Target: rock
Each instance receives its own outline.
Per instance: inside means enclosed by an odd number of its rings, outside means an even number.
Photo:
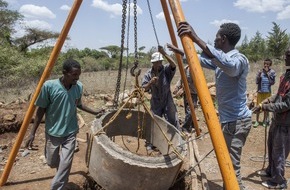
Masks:
[[[27,149],[25,149],[22,153],[21,155],[23,156],[21,157],[25,157],[30,154],[30,151]]]
[[[44,164],[48,163],[47,162],[44,155],[41,155],[39,158],[43,163]]]
[[[3,116],[3,120],[7,122],[11,122],[15,121],[16,116],[12,114],[7,114]]]

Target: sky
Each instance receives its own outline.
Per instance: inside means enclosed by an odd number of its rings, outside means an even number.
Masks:
[[[290,0],[186,0],[180,0],[183,13],[187,22],[191,24],[197,34],[206,42],[213,43],[217,31],[221,23],[230,22],[238,23],[242,30],[242,36],[240,42],[246,37],[250,40],[257,32],[261,33],[263,38],[266,38],[273,26],[272,22],[276,22],[280,27],[288,33],[290,33]],[[85,49],[83,48],[97,49],[111,45],[121,46],[122,3],[122,0],[83,0],[69,33],[70,40],[66,42],[64,48],[72,48]],[[8,9],[15,10],[24,15],[24,20],[19,24],[16,35],[20,36],[24,34],[23,28],[26,26],[49,30],[55,32],[61,32],[70,10],[74,2],[73,0],[5,0],[9,5]],[[139,0],[137,3],[137,47],[145,46],[145,51],[157,46],[157,38],[161,46],[171,42],[170,36],[168,30],[160,1],[156,0]],[[126,34],[125,45],[129,42],[129,52],[134,52],[134,31],[133,16],[130,19],[129,36],[127,33],[128,30],[126,26]],[[173,21],[174,31],[176,32],[176,27]],[[153,23],[152,23],[149,9],[151,12]],[[153,25],[155,26],[156,34],[155,36]],[[177,35],[177,39],[180,45],[180,39]],[[147,6],[149,1],[150,9]],[[132,14],[133,8],[130,5]]]

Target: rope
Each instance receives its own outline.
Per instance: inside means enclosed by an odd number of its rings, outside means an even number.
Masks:
[[[157,43],[158,47],[160,45],[157,34],[154,22],[151,9],[150,5],[149,0],[147,0],[147,3],[149,11],[152,24],[155,36]]]
[[[136,88],[129,97],[127,101],[123,104],[104,126],[92,134],[94,135],[90,136],[92,137],[90,140],[89,153],[91,152],[93,137],[94,136],[101,134],[105,133],[104,132],[103,130],[106,128],[113,122],[123,109],[124,107],[130,100],[138,95],[141,100],[142,105],[145,110],[150,116],[161,132],[165,138],[169,146],[172,147],[173,151],[172,152],[176,154],[181,160],[185,160],[184,159],[173,145],[173,144],[163,131],[160,126],[156,121],[153,114],[151,112],[144,102],[144,97],[147,97],[144,95],[144,91],[142,91],[140,87],[137,86]],[[178,131],[180,135],[184,138],[184,134],[183,134]]]
[[[195,140],[197,140],[210,133],[208,132],[207,132],[202,135],[197,136],[199,137],[194,138],[190,138],[186,141],[184,142],[186,143],[183,143],[177,146],[177,147],[181,146],[181,147],[186,144]]]
[[[269,125],[267,121],[266,124],[265,128],[264,149],[264,156],[251,156],[250,159],[251,161],[256,162],[263,162],[262,170],[263,169],[265,168],[265,164],[268,160],[267,153],[266,155],[267,151],[267,128]],[[285,167],[290,167],[290,160],[285,160]],[[268,117],[267,120],[269,119]]]
[[[144,104],[143,105],[145,109],[146,110],[157,125],[159,129],[160,130],[167,141],[168,145],[172,147],[173,148],[173,152],[182,160],[184,160],[177,150],[173,145],[173,144],[168,138],[164,132],[156,121],[153,115],[150,111],[148,107]]]
[[[187,172],[180,177],[175,181],[175,183],[179,182],[179,181],[189,174],[190,174],[191,171],[197,166],[207,157],[212,153],[214,149],[213,149],[207,153],[200,161],[193,166],[188,169]]]
[[[262,168],[263,170],[265,167],[266,159],[267,155],[266,157],[267,153],[267,130],[268,122],[266,122],[265,131],[264,140],[265,138],[264,143],[264,160]]]

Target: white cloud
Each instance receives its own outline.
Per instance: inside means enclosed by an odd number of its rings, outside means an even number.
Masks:
[[[107,4],[109,3],[101,0],[93,0],[92,6],[103,10],[107,12],[109,12],[115,15],[121,15],[122,13],[122,5],[118,3],[114,4]]]
[[[62,5],[60,8],[61,10],[68,11],[72,8],[71,7],[67,5]]]
[[[156,17],[157,19],[165,21],[165,17],[164,12],[161,12],[157,14]],[[170,17],[173,22],[174,20],[174,18],[172,14],[170,14]]]
[[[7,3],[11,5],[12,4],[18,3],[17,2],[17,0],[5,0]]]
[[[112,14],[110,17],[112,17],[122,15],[122,4],[117,3],[111,4],[110,5],[107,1],[101,0],[93,0],[92,6],[100,9],[103,10]],[[142,14],[142,10],[137,4],[137,14]],[[131,3],[130,7],[131,11],[131,16],[133,13],[133,3]]]
[[[290,19],[290,5],[286,6],[288,7],[284,7],[286,8],[277,14],[277,19],[279,20]]]
[[[21,6],[19,10],[20,13],[29,18],[48,18],[52,19],[56,18],[56,15],[46,7],[42,6],[43,7],[33,5],[31,4],[28,4]]]
[[[29,21],[25,20],[20,23],[21,24],[16,26],[17,30],[16,28],[16,33],[12,35],[14,36],[12,37],[16,37],[16,38],[24,36],[27,32],[26,32],[25,28],[35,28],[43,30],[51,30],[52,26],[48,23],[44,21],[36,20]]]
[[[165,20],[164,12],[161,12],[157,14],[156,17],[157,19],[161,20]]]
[[[257,12],[262,13],[270,11],[275,12],[282,11],[285,5],[285,4],[289,3],[289,0],[236,0],[238,1],[234,2],[234,6],[247,11],[252,12]]]
[[[234,23],[239,24],[239,21],[235,20],[221,19],[223,20],[215,20],[209,23],[219,28],[221,24],[226,23]]]
[[[38,20],[32,20],[30,21],[23,21],[22,24],[25,28],[26,27],[35,28],[45,30],[49,30],[53,27],[50,24],[44,21]]]

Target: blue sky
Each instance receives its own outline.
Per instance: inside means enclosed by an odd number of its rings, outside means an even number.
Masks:
[[[265,39],[273,26],[272,22],[276,22],[283,30],[287,28],[287,33],[290,33],[290,0],[237,0],[233,1],[227,0],[180,0],[181,4],[186,20],[192,25],[196,32],[204,41],[212,43],[220,24],[226,22],[234,22],[240,25],[242,32],[242,40],[246,35],[250,40],[258,30]],[[75,20],[69,33],[70,41],[66,42],[65,47],[83,49],[87,47],[93,49],[98,49],[110,45],[121,45],[121,24],[122,0],[83,0],[82,4]],[[66,19],[70,9],[73,4],[74,0],[6,0],[9,4],[9,8],[21,12],[25,17],[20,26],[31,26],[50,30],[56,32],[60,32]],[[138,0],[138,47],[145,46],[147,51],[154,46],[158,46],[154,33],[147,4],[147,0]],[[158,38],[161,45],[171,42],[162,10],[161,4],[159,0],[149,0],[153,18]],[[130,52],[134,52],[133,45],[133,20],[131,19],[131,24],[129,36]],[[23,31],[20,27],[17,35],[22,35]]]

